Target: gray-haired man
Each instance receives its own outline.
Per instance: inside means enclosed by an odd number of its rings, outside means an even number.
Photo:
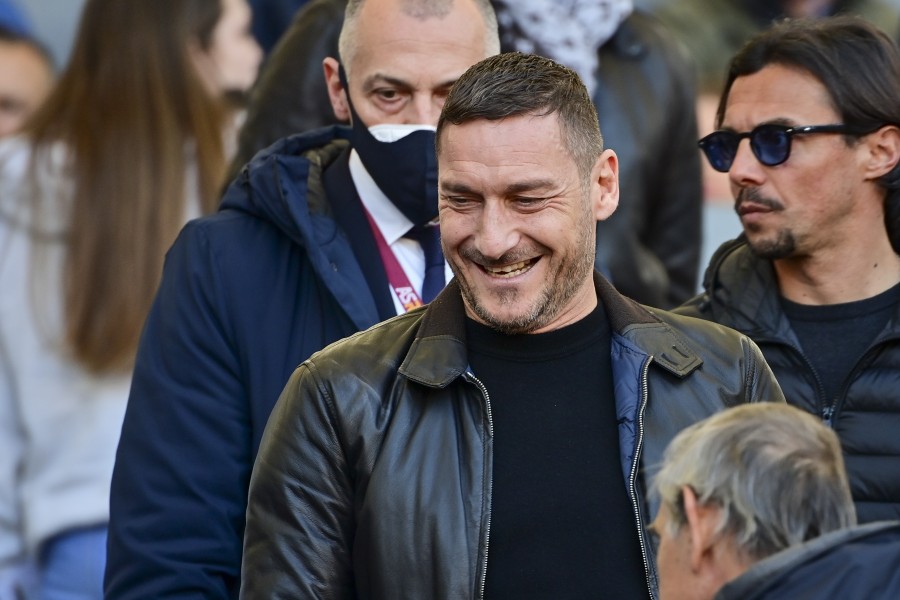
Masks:
[[[661,600],[747,600],[856,598],[885,599],[900,597],[900,522],[886,522],[853,528],[856,518],[838,437],[813,416],[789,405],[743,405],[717,414],[680,432],[667,449],[662,467],[654,481],[655,492],[661,499],[661,508],[651,528],[659,539],[658,556]]]

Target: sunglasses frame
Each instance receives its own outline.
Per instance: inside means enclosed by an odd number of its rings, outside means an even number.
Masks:
[[[746,138],[750,139],[751,150],[758,161],[765,166],[773,167],[782,164],[787,161],[791,153],[793,136],[802,135],[832,133],[860,136],[869,134],[884,126],[884,123],[870,129],[863,129],[842,124],[813,125],[793,127],[771,123],[767,123],[756,126],[749,132],[736,132],[728,130],[716,130],[698,141],[698,145],[703,151],[710,165],[717,171],[727,173],[731,168],[741,141]],[[786,148],[782,159],[774,161],[767,161],[763,159],[759,144],[754,138],[762,132],[775,130],[786,137]],[[723,169],[719,168],[716,163],[710,155],[716,138],[729,137],[729,143],[733,142],[733,150],[727,160],[727,166]],[[725,147],[720,143],[714,146]]]

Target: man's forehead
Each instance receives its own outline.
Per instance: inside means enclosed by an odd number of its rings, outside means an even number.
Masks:
[[[364,74],[361,84],[362,89],[367,90],[383,85],[400,88],[414,89],[423,85],[418,73],[412,74],[405,72],[391,70],[387,68]],[[449,89],[458,78],[458,74],[448,74],[444,73],[442,77],[438,77],[433,79],[429,78],[425,82],[431,89]]]
[[[380,62],[390,57],[402,61],[432,59],[446,64],[455,61],[465,61],[459,74],[474,63],[468,58],[472,51],[478,51],[478,60],[485,57],[486,30],[483,17],[473,2],[469,0],[456,0],[446,12],[422,16],[404,8],[403,3],[396,0],[367,0],[360,9],[353,31],[356,49],[351,59],[354,70],[358,63],[366,63],[373,53],[378,53]]]
[[[817,77],[805,70],[778,64],[772,64],[755,73],[737,77],[730,88],[726,101],[722,126],[739,129],[765,123],[792,125],[820,124],[834,122],[838,115],[827,89]]]
[[[523,192],[556,187],[576,176],[577,167],[563,143],[558,123],[553,115],[536,116],[525,114],[496,120],[476,119],[459,124],[445,123],[440,132],[438,157],[440,182],[442,189],[448,186],[461,189],[466,186],[489,186],[497,193]]]

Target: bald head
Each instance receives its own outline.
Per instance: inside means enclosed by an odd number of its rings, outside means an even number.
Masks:
[[[475,8],[481,19],[472,22],[473,27],[480,23],[483,34],[483,44],[486,52],[482,58],[499,53],[500,46],[497,22],[493,7],[488,0],[348,0],[343,25],[339,41],[340,58],[345,70],[349,72],[356,54],[364,44],[360,39],[358,30],[361,15],[367,6],[395,11],[418,21],[444,20],[455,11]],[[402,31],[395,33],[402,35]]]

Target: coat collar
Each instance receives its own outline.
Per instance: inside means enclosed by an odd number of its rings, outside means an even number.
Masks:
[[[420,310],[424,311],[420,328],[399,370],[402,375],[421,384],[441,388],[445,387],[468,370],[468,361],[465,332],[465,309],[458,282],[454,279],[432,303]],[[644,353],[655,356],[655,363],[677,376],[684,377],[702,364],[702,360],[684,339],[654,313],[638,303],[622,295],[604,278],[595,271],[594,282],[600,303],[602,302],[614,334],[626,339]]]
[[[757,257],[750,249],[743,235],[736,239],[725,243],[714,253],[704,278],[705,302],[710,303],[710,319],[715,322],[740,331],[755,341],[768,340],[787,340],[799,344],[782,307],[775,271],[771,261]],[[900,336],[900,305],[898,305],[891,320],[879,338]]]

